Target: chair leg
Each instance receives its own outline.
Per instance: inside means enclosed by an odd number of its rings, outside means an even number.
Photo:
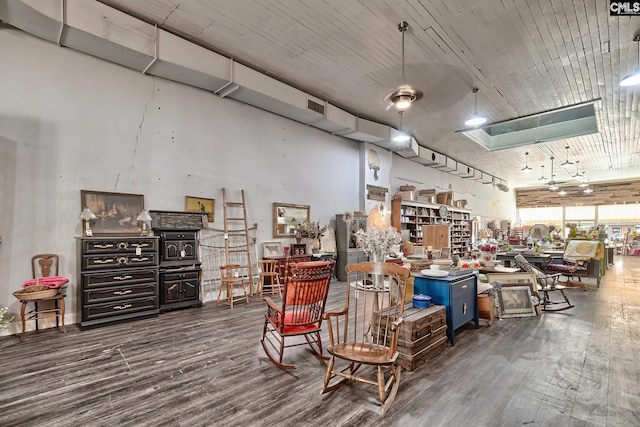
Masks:
[[[65,314],[65,303],[64,298],[62,298],[58,301],[60,301],[60,306],[59,310],[61,327],[62,331],[66,334],[66,330],[64,318]]]
[[[21,306],[20,312],[22,329],[20,340],[23,340],[25,335],[25,311],[27,303],[28,302],[22,301]]]
[[[392,387],[389,392],[381,407],[382,414],[384,415],[388,410],[392,404],[397,394],[399,388],[401,373],[402,368],[399,366],[389,365],[388,368],[391,375],[390,381],[392,381]],[[383,367],[379,367],[380,370]]]

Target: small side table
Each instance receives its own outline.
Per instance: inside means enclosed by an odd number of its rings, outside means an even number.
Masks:
[[[25,335],[25,324],[27,320],[35,320],[36,330],[39,330],[39,320],[44,313],[55,313],[56,321],[56,327],[61,327],[62,331],[66,334],[66,328],[64,323],[65,305],[64,300],[66,296],[66,293],[62,292],[51,297],[33,300],[26,300],[18,299],[21,303],[20,316],[21,316],[22,332],[19,340],[23,340]],[[45,301],[54,301],[54,308],[39,310],[38,303]],[[27,312],[25,312],[28,303],[34,302],[34,310]]]

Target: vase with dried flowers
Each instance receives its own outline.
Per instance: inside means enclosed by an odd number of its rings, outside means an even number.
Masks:
[[[306,237],[312,239],[311,246],[313,253],[318,253],[320,250],[320,242],[319,238],[326,232],[326,226],[320,226],[319,222],[307,221],[305,220],[301,225],[300,229],[301,237]]]

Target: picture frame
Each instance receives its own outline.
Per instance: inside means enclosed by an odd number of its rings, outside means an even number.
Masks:
[[[443,259],[447,259],[450,257],[451,249],[450,247],[442,247],[440,250],[440,257]]]
[[[282,242],[272,241],[274,242],[262,242],[263,252],[263,257],[279,256],[284,256],[284,251]]]
[[[515,273],[487,273],[486,276],[489,283],[493,285],[496,292],[496,299],[498,307],[499,315],[502,318],[535,316],[540,314],[539,297],[535,273],[520,272]],[[500,284],[496,287],[494,284]]]
[[[141,235],[142,231],[142,226],[137,220],[138,215],[144,210],[144,196],[138,194],[106,192],[89,190],[81,190],[81,210],[88,207],[98,218],[92,221],[91,229],[94,236],[116,235]]]
[[[530,287],[524,285],[522,286],[509,286],[503,287],[497,292],[498,312],[500,318],[505,318],[526,317],[537,316],[536,306],[532,302],[532,295]]]
[[[215,199],[204,198],[200,197],[189,196],[185,196],[185,212],[198,212],[206,215],[209,223],[214,223]]]

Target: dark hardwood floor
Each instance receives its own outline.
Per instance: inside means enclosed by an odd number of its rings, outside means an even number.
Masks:
[[[616,265],[610,266],[599,289],[589,278],[587,291],[576,288],[567,291],[575,309],[529,318],[497,320],[489,328],[483,321],[479,330],[467,325],[456,332],[456,344],[416,371],[403,371],[399,393],[388,414],[383,419],[375,406],[375,387],[359,384],[346,386],[331,395],[321,395],[325,365],[302,347],[287,350],[285,358],[299,367],[290,373],[279,370],[266,359],[260,344],[264,303],[254,296],[250,304],[236,304],[233,310],[209,302],[201,308],[169,312],[153,318],[86,330],[71,326],[65,336],[54,328],[28,334],[22,343],[15,336],[0,338],[0,426],[9,426],[343,426],[519,426],[640,426],[640,257],[616,257]],[[333,282],[328,309],[339,307],[345,283]]]

